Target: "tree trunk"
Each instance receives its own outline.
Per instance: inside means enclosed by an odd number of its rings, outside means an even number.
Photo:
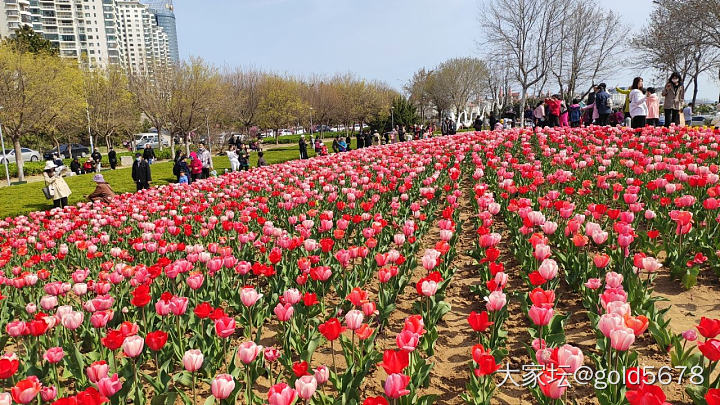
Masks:
[[[527,89],[526,87],[522,87],[522,92],[520,105],[520,109],[523,113],[524,115],[525,106],[527,98]],[[525,127],[525,119],[523,118],[520,123],[520,127],[523,128]]]
[[[111,145],[110,144],[110,137],[111,136],[107,135],[106,134],[105,139],[107,149],[108,153]]]
[[[696,104],[696,100],[698,91],[698,75],[695,75],[693,78],[693,99],[692,97],[693,111]]]
[[[72,145],[70,136],[68,136],[68,145],[67,143],[68,149],[68,154],[70,159],[73,159],[72,147],[70,146]],[[58,148],[58,155],[60,155],[59,146]]]
[[[184,138],[184,144],[186,152],[186,153],[189,157],[190,153],[189,136],[189,133],[185,133],[183,134]]]
[[[171,154],[174,160],[176,152],[175,149],[174,137],[171,133],[169,143],[171,151]]]
[[[24,181],[24,175],[23,160],[19,138],[20,137],[13,137],[13,143],[15,154],[16,166],[17,164],[18,180],[20,181]]]

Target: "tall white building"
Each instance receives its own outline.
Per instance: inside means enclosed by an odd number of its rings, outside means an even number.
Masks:
[[[0,0],[0,38],[11,36],[15,30],[27,24],[58,47],[61,56],[76,59],[93,67],[105,67],[109,65],[120,65],[130,73],[151,73],[152,65],[169,63],[170,52],[167,34],[158,25],[155,16],[138,0]]]
[[[169,64],[168,36],[157,24],[155,17],[149,10],[149,6],[141,3],[137,0],[117,0],[117,18],[121,44],[124,51],[124,60],[123,64],[128,72],[132,74],[151,74],[154,66]]]

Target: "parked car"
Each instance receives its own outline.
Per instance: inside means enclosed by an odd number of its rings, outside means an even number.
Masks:
[[[43,154],[43,158],[46,160],[51,160],[53,155],[54,154],[58,154],[64,158],[70,158],[72,153],[73,157],[79,156],[80,157],[84,157],[90,153],[89,147],[83,145],[77,144],[61,144],[58,148],[54,148],[48,151]]]
[[[333,132],[332,128],[326,125],[316,125],[314,129],[312,130],[315,132]]]
[[[140,134],[136,135],[136,150],[140,150],[144,149],[146,144],[150,144],[151,148],[159,148],[158,137],[157,133],[148,133],[144,134]],[[163,137],[162,145],[169,148],[169,141]]]
[[[687,126],[694,126],[692,127],[698,126],[702,126],[706,125],[706,121],[710,118],[703,116],[699,115],[697,116],[693,116],[691,121],[690,123],[686,123]]]
[[[281,129],[279,132],[279,136],[282,136],[293,135],[293,132],[289,129]]]
[[[31,162],[39,161],[42,155],[37,151],[27,148],[21,148],[21,154],[24,162],[30,161]],[[16,150],[12,149],[5,150],[5,155],[7,159],[8,163],[14,163],[16,159],[15,156],[15,151]],[[5,161],[2,154],[0,154],[0,164],[4,164]]]

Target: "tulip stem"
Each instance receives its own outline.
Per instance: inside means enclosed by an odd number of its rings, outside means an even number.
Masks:
[[[197,403],[196,398],[196,372],[194,371],[192,372],[193,384],[193,404],[195,404]]]
[[[136,359],[134,356],[133,361],[134,385],[135,385],[135,403],[137,404],[141,404],[141,391],[142,387],[138,379]]]
[[[331,340],[331,349],[333,365],[333,370],[336,375],[337,375],[336,365],[335,356],[334,344],[334,340]]]
[[[250,366],[246,366],[246,382],[247,398],[247,402],[248,404],[252,404],[252,400],[251,396],[252,392],[251,387],[251,375],[249,367]]]
[[[55,363],[53,363],[53,368],[55,379],[56,385],[58,390],[57,397],[60,398],[62,397],[62,389],[59,381],[59,377],[57,369],[57,364]]]

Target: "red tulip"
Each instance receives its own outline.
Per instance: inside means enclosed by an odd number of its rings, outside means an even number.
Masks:
[[[101,343],[107,348],[111,350],[115,350],[119,349],[122,345],[125,337],[120,331],[116,330],[111,330],[107,332],[105,337],[101,339]]]
[[[11,394],[14,401],[21,404],[25,404],[29,403],[35,399],[39,393],[42,387],[37,377],[32,376],[20,381],[11,388]]]
[[[483,311],[479,313],[472,311],[468,317],[468,322],[473,330],[479,332],[485,332],[488,328],[494,324],[494,322],[489,322],[489,317],[487,312]]]
[[[383,361],[377,365],[382,367],[388,375],[396,373],[402,373],[405,368],[409,365],[409,352],[402,350],[385,350],[383,356]]]
[[[132,297],[130,302],[133,306],[140,307],[144,307],[150,302],[151,298],[150,293],[149,295],[150,290],[149,286],[143,284],[135,288],[131,293]]]
[[[705,400],[707,401],[707,405],[720,405],[720,389],[710,388],[712,389],[709,389],[705,396]]]
[[[667,405],[665,394],[659,386],[644,384],[633,390],[629,390],[624,394],[630,405]]]
[[[337,318],[331,318],[323,324],[318,325],[318,329],[321,334],[327,339],[331,341],[338,339],[341,334],[345,329]]]
[[[369,397],[364,400],[362,404],[363,405],[389,405],[388,401],[383,397],[379,396],[375,397]]]
[[[309,371],[308,373],[309,368],[309,364],[305,361],[300,361],[302,362],[296,362],[292,364],[292,369],[295,376],[299,378],[305,375],[310,375]]]
[[[0,358],[0,379],[7,379],[13,376],[17,372],[19,365],[19,361],[13,353],[12,355],[5,355]]]
[[[720,360],[720,340],[714,339],[715,338],[704,341],[706,342],[698,342],[698,348],[705,357],[714,362]]]
[[[704,337],[708,339],[714,338],[720,334],[720,319],[714,319],[702,317],[698,326],[697,327],[699,333]]]
[[[168,334],[162,330],[158,330],[153,332],[148,333],[145,338],[145,342],[149,348],[153,351],[159,351],[163,348],[166,343],[168,338]]]

